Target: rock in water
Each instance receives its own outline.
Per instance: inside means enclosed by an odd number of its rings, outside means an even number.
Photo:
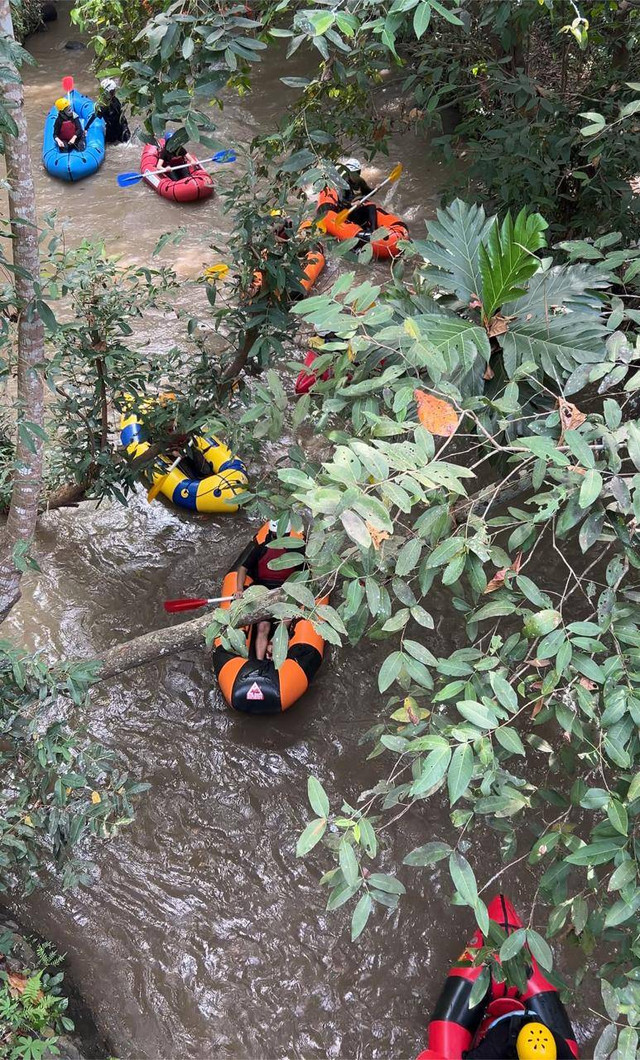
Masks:
[[[42,18],[43,22],[47,23],[56,21],[58,17],[57,9],[55,3],[50,1],[42,3]]]
[[[79,41],[75,41],[71,40],[64,43],[64,49],[71,51],[78,51],[86,49],[86,45]]]

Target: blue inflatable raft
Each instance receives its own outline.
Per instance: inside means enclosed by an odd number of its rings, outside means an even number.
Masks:
[[[97,118],[93,121],[86,134],[86,145],[84,150],[61,151],[55,141],[53,131],[58,112],[53,105],[45,121],[42,159],[46,170],[52,176],[65,181],[75,182],[95,173],[105,159],[105,124],[103,118]],[[94,110],[94,101],[75,90],[70,95],[70,100],[73,110],[79,117],[84,128]]]

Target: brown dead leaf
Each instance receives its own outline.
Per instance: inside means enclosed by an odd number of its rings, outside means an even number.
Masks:
[[[522,561],[522,551],[517,554],[513,563],[510,567],[499,570],[493,578],[488,583],[483,593],[485,595],[498,589],[503,585],[507,572],[512,571],[517,574],[519,572]]]
[[[531,718],[534,719],[538,715],[545,705],[546,701],[544,697],[540,697],[534,704],[531,714]]]
[[[594,690],[598,687],[596,683],[592,681],[585,677],[581,677],[579,680],[579,684],[585,689],[590,691]]]
[[[365,523],[371,537],[374,548],[377,552],[379,550],[383,541],[388,540],[390,536],[387,532],[378,530],[371,523],[367,522]]]
[[[9,990],[13,997],[21,996],[24,992],[28,980],[28,976],[18,972],[8,972],[7,975]]]
[[[551,665],[551,659],[540,659],[536,658],[531,661],[530,665],[539,668],[545,668]]]
[[[499,313],[496,313],[491,320],[486,323],[485,327],[488,337],[495,337],[506,333],[509,328],[509,323],[514,317],[506,317]]]
[[[579,465],[570,465],[567,467],[567,471],[576,473],[582,475],[586,475],[586,470]]]
[[[413,393],[418,406],[418,417],[421,423],[431,434],[442,437],[449,437],[454,434],[460,422],[460,418],[452,405],[421,390],[417,389]]]
[[[636,176],[628,181],[630,187],[634,195],[640,195],[640,176]]]
[[[469,303],[469,308],[473,309],[478,308],[482,308],[482,303],[480,299],[479,299],[477,295],[473,294],[471,299]]]
[[[488,363],[483,374],[483,380],[489,381],[494,378],[495,373]]]
[[[586,421],[586,415],[578,409],[575,405],[561,398],[557,400],[563,434],[567,429],[575,429],[581,425]]]

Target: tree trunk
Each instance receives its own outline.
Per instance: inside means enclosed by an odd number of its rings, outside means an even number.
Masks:
[[[139,636],[130,641],[107,650],[102,654],[98,671],[100,680],[104,680],[181,651],[205,647],[205,633],[212,620],[210,610],[198,618]],[[282,590],[273,590],[258,604],[242,617],[245,624],[254,624],[270,616],[273,605],[287,600]]]
[[[0,99],[17,125],[17,137],[5,134],[4,141],[9,197],[9,207],[14,263],[24,273],[15,275],[15,288],[18,313],[17,417],[18,423],[14,479],[8,518],[0,545],[0,623],[19,599],[21,571],[15,561],[16,549],[23,553],[28,550],[35,531],[42,480],[43,440],[31,432],[28,423],[42,429],[44,418],[44,392],[42,371],[45,360],[43,324],[35,310],[35,283],[40,281],[38,234],[34,187],[24,107],[23,82],[0,81]],[[13,28],[8,0],[0,0],[0,33],[13,39]]]

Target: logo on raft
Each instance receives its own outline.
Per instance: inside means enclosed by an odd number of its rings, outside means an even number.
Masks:
[[[264,700],[264,695],[262,691],[257,682],[254,682],[248,691],[246,695],[247,700]]]

